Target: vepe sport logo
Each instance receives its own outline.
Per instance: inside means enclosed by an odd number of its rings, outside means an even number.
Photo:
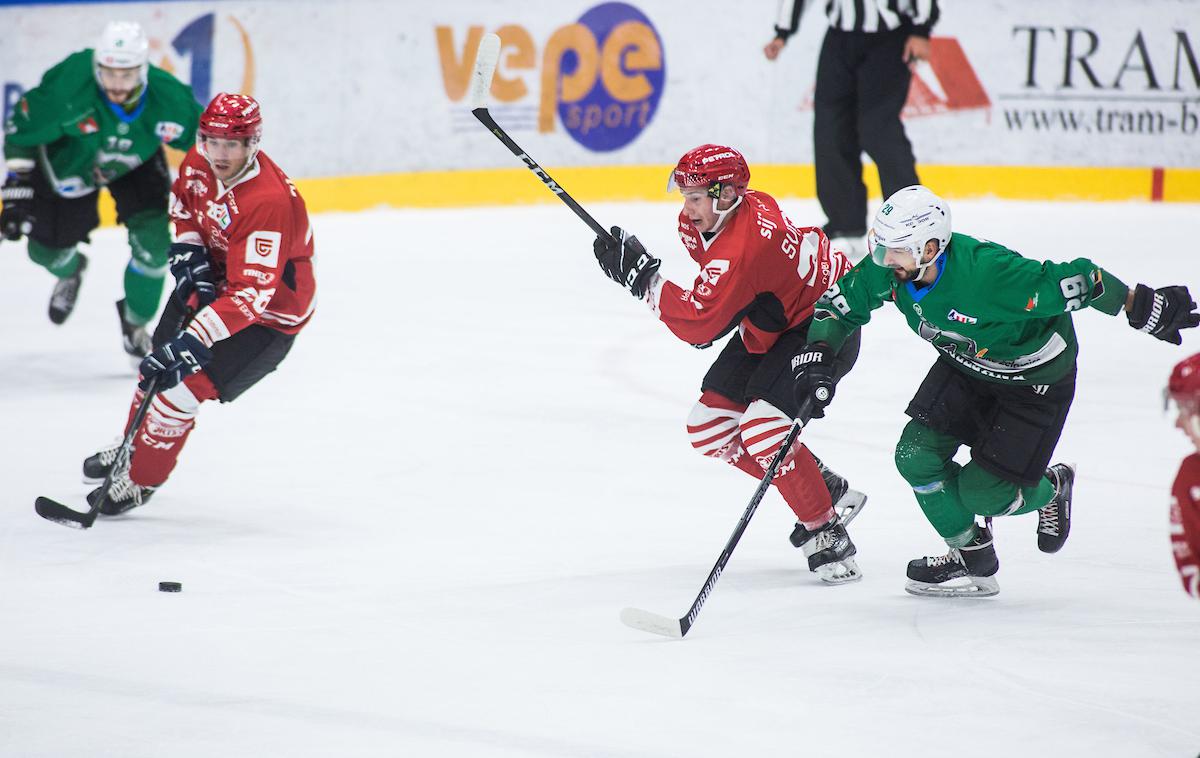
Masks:
[[[534,130],[550,134],[556,128],[555,114],[572,139],[592,151],[603,152],[618,149],[632,142],[650,123],[661,99],[665,81],[665,58],[661,39],[650,20],[634,6],[620,2],[606,2],[588,9],[576,22],[554,29],[542,47],[540,62],[534,38],[524,26],[509,23],[495,30],[501,39],[501,56],[491,90],[493,116],[509,131]],[[471,70],[484,27],[475,25],[461,38],[451,26],[435,27],[446,95],[454,103],[462,102],[467,92]],[[479,128],[469,112],[456,110],[453,116],[456,132]]]

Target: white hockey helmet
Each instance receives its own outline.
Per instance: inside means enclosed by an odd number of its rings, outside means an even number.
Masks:
[[[113,21],[106,25],[98,40],[93,52],[94,72],[99,83],[99,66],[122,69],[139,68],[139,80],[143,88],[147,81],[149,61],[149,42],[141,26],[137,22]]]
[[[922,185],[911,185],[895,192],[884,203],[876,213],[867,240],[873,260],[879,265],[885,265],[884,258],[888,250],[906,249],[912,256],[917,266],[917,278],[944,253],[950,242],[952,230],[950,209],[946,202]],[[928,240],[937,240],[938,252],[929,262],[922,263],[921,259]]]

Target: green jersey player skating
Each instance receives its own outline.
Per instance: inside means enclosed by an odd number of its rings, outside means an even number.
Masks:
[[[917,595],[982,596],[996,595],[998,563],[988,522],[991,517],[1038,512],[1038,546],[1044,552],[1057,552],[1069,534],[1074,467],[1064,464],[1049,465],[1074,395],[1078,346],[1072,320],[1074,311],[1090,307],[1112,316],[1124,311],[1132,327],[1180,345],[1180,330],[1200,323],[1187,287],[1130,287],[1086,257],[1058,264],[1025,258],[997,243],[952,232],[949,205],[924,187],[916,184],[892,194],[876,214],[867,244],[872,253],[827,292],[817,307],[804,350],[793,359],[797,396],[823,408],[833,397],[832,357],[850,334],[870,320],[872,311],[891,301],[912,329],[940,353],[906,410],[910,418],[895,449],[895,463],[932,526],[951,548],[948,554],[909,562],[907,590]],[[971,449],[971,462],[961,466],[952,459],[963,444]]]
[[[25,93],[5,125],[4,153],[8,176],[0,193],[0,235],[12,241],[27,235],[29,257],[57,277],[49,308],[50,320],[60,325],[73,311],[88,260],[77,248],[99,224],[97,204],[99,187],[107,187],[115,202],[119,222],[126,227],[132,255],[124,276],[124,298],[117,303],[125,350],[138,359],[147,353],[151,343],[144,327],[156,314],[163,290],[169,244],[168,205],[170,182],[163,144],[186,150],[192,145],[201,108],[190,87],[148,61],[149,43],[140,26],[126,21],[107,24],[96,47],[72,54],[46,72],[39,85]]]

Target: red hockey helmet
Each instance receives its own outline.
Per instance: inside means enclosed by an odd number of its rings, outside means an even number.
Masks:
[[[1200,352],[1179,362],[1173,369],[1164,393],[1167,406],[1173,400],[1178,408],[1180,416],[1177,425],[1184,429],[1200,448]]]
[[[242,138],[258,141],[262,133],[262,118],[260,106],[254,98],[248,95],[224,93],[219,93],[209,104],[201,116],[199,122],[199,134],[206,136],[235,139]]]
[[[676,187],[683,189],[694,187],[704,187],[713,198],[719,198],[724,186],[732,186],[735,190],[737,198],[744,195],[748,185],[750,173],[747,162],[740,152],[730,147],[712,144],[705,144],[688,151],[679,160],[668,183],[668,192]]]
[[[1170,397],[1178,402],[1187,401],[1194,403],[1200,403],[1200,352],[1179,362],[1173,369],[1169,379],[1166,392]]]

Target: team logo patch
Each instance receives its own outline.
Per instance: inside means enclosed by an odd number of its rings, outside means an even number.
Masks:
[[[1025,308],[1026,312],[1034,310],[1038,306],[1039,294],[1035,292],[1035,295],[1029,298]]]
[[[248,265],[256,265],[269,268],[277,268],[278,262],[279,250],[281,246],[281,233],[274,231],[254,231],[248,238],[246,243],[245,260]]]
[[[77,123],[78,130],[83,134],[90,134],[97,133],[99,129],[98,125],[94,118],[89,116],[88,118],[82,120]]]
[[[168,143],[172,142],[184,133],[184,126],[178,123],[169,121],[159,121],[155,126],[155,134],[161,138],[163,142]]]
[[[701,275],[702,280],[714,287],[717,285],[721,276],[729,270],[731,261],[723,259],[717,259],[711,261],[702,268]]]
[[[227,229],[231,222],[229,210],[227,206],[223,204],[210,203],[206,215],[213,220],[223,229]]]
[[[965,324],[976,324],[978,319],[960,312],[955,309],[950,309],[947,315],[947,319]]]

